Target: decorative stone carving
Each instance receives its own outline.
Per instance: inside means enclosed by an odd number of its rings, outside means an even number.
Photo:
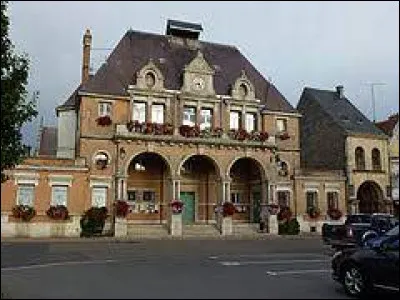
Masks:
[[[244,70],[242,70],[241,75],[235,82],[232,89],[232,96],[234,99],[245,100],[255,100],[255,91],[254,86],[249,79],[246,74]]]
[[[164,77],[160,70],[151,58],[149,61],[137,74],[136,86],[137,88],[153,90],[162,90],[164,87]]]
[[[201,95],[215,95],[213,84],[213,76],[215,72],[205,59],[203,53],[199,50],[196,57],[184,68],[184,72],[183,85],[181,90],[184,92],[193,93]]]

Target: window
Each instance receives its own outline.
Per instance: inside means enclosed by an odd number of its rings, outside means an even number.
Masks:
[[[164,105],[162,104],[153,104],[152,107],[152,122],[154,123],[163,124],[164,122]]]
[[[251,132],[256,130],[256,118],[255,114],[251,113],[246,113],[246,128],[247,132]]]
[[[196,122],[196,108],[192,107],[184,107],[183,116],[183,125],[194,126],[195,126]]]
[[[146,103],[140,102],[135,102],[133,105],[133,120],[136,121],[137,121],[142,123],[146,121]]]
[[[52,186],[52,194],[51,205],[55,206],[58,205],[62,205],[66,207],[67,207],[67,186],[58,186],[54,185],[56,186]]]
[[[150,88],[154,86],[155,84],[155,75],[151,72],[147,72],[145,76],[145,78],[146,86]]]
[[[127,192],[128,197],[128,201],[131,202],[135,202],[137,199],[138,201],[137,196],[137,192],[135,191],[131,191],[133,190]]]
[[[147,201],[154,202],[155,200],[155,192],[153,191],[143,191],[143,201]]]
[[[286,132],[287,130],[287,120],[285,119],[277,119],[276,122],[276,127],[278,132]]]
[[[289,207],[290,205],[290,192],[288,191],[277,191],[278,205],[281,207]]]
[[[101,170],[102,169],[106,168],[109,162],[109,159],[107,154],[103,152],[100,152],[96,154],[94,159],[96,166],[96,168]]]
[[[233,129],[238,130],[240,127],[240,113],[236,111],[231,111],[230,114],[230,129]]]
[[[327,200],[328,210],[331,209],[338,209],[338,192],[328,192],[327,195]]]
[[[372,161],[373,170],[381,170],[381,164],[380,151],[376,148],[374,148],[371,153]]]
[[[211,109],[202,109],[200,115],[201,119],[200,120],[200,129],[202,130],[207,128],[211,128],[212,126],[212,122],[213,114]]]
[[[360,147],[357,147],[355,151],[355,155],[356,167],[357,170],[365,170],[365,158],[364,149]]]
[[[240,84],[239,89],[239,96],[242,100],[243,99],[247,96],[248,92],[247,86],[244,84]]]
[[[105,102],[100,102],[98,108],[99,109],[98,113],[100,117],[105,116],[110,116],[111,114],[111,103]]]
[[[33,185],[20,185],[18,186],[17,197],[17,204],[20,205],[25,205],[33,207],[34,201],[34,192],[35,186]]]
[[[241,194],[238,192],[232,192],[231,195],[231,202],[234,204],[240,204],[241,202]]]
[[[306,206],[307,211],[310,207],[318,207],[318,196],[316,191],[307,191],[306,194],[306,198],[307,204],[306,202],[307,208]]]
[[[92,206],[95,207],[104,207],[106,206],[107,192],[107,187],[93,187],[92,192]]]

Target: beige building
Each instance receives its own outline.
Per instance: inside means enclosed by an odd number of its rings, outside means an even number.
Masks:
[[[171,227],[171,201],[178,199],[184,202],[183,221],[183,235],[199,224],[202,232],[219,233],[217,207],[224,202],[233,202],[236,208],[232,226],[253,232],[259,220],[260,206],[269,202],[289,206],[300,219],[302,230],[309,231],[318,222],[326,219],[326,192],[335,191],[336,207],[344,207],[344,179],[334,172],[312,175],[309,180],[300,170],[299,114],[276,88],[264,78],[236,47],[200,41],[201,25],[168,20],[166,35],[159,35],[129,30],[122,38],[107,60],[94,75],[89,74],[90,54],[92,37],[88,29],[84,35],[83,46],[82,82],[67,101],[57,108],[58,126],[56,133],[48,128],[43,129],[40,156],[27,160],[10,173],[10,180],[2,185],[2,235],[23,235],[38,236],[79,234],[79,220],[84,211],[93,206],[109,208],[110,215],[105,231],[113,231],[113,205],[116,200],[126,200],[130,208],[126,221],[127,235],[135,235],[141,230],[152,230],[159,234],[169,232]],[[306,192],[312,186],[322,196],[313,203],[322,209],[318,220],[308,220],[304,216],[307,209]],[[20,222],[10,215],[15,204],[27,204],[35,207],[37,214],[28,224]],[[53,202],[67,206],[72,217],[70,221],[50,221],[45,212]],[[277,227],[271,222],[270,233],[277,234]]]

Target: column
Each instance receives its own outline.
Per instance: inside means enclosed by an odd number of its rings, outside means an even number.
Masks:
[[[268,222],[268,230],[270,234],[272,234],[277,235],[279,231],[279,227],[277,217],[277,215],[269,215]],[[271,203],[276,203],[276,197],[275,192],[276,188],[275,185],[270,184],[270,198],[268,202]]]
[[[232,217],[228,216],[224,217],[221,213],[220,215],[220,231],[222,235],[231,235],[233,231]],[[223,181],[223,189],[224,197],[223,202],[231,202],[230,193],[230,181]]]
[[[225,191],[226,191],[225,200],[227,202],[231,202],[231,184],[230,184],[231,182],[230,181],[226,181],[225,184],[226,184]]]
[[[267,187],[268,181],[264,180],[262,180],[261,183],[261,203],[262,205],[266,205],[268,202],[268,192]]]
[[[240,124],[241,122],[240,127],[242,129],[246,129],[246,107],[247,106],[243,105],[242,110]]]
[[[171,208],[172,207],[168,206],[170,217],[170,234],[174,236],[181,236],[182,234],[182,214],[176,214],[172,213]],[[178,200],[180,197],[180,179],[172,179],[172,194],[173,198],[172,201],[174,200]]]
[[[151,108],[152,110],[152,100],[148,98],[146,104],[146,122],[152,122],[152,113]]]
[[[199,101],[197,102],[196,111],[196,125],[200,126],[201,120],[201,102]]]
[[[257,126],[256,130],[261,132],[264,131],[262,124],[262,117],[260,113],[258,111],[256,115],[257,121],[256,119]]]

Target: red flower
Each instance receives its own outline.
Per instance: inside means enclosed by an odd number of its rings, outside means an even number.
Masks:
[[[280,209],[279,214],[278,212],[277,217],[278,221],[289,221],[291,219],[292,215],[292,213],[289,207],[287,206],[282,206]]]
[[[126,201],[118,200],[115,205],[116,205],[116,216],[119,217],[125,218],[128,215],[129,211],[129,206]]]
[[[24,221],[30,221],[36,214],[36,212],[34,208],[26,205],[18,205],[14,207],[13,207],[12,211],[15,218],[19,218],[23,220]]]
[[[224,202],[222,206],[222,213],[224,217],[228,216],[232,216],[235,213],[236,209],[234,204],[230,202]]]
[[[69,213],[67,207],[66,207],[63,205],[58,205],[54,206],[50,206],[50,207],[46,212],[47,216],[55,220],[67,220],[69,217]]]
[[[289,134],[286,132],[284,132],[279,136],[281,140],[285,140],[290,138]]]
[[[97,118],[97,124],[101,126],[108,126],[112,124],[112,120],[111,120],[110,116],[106,115],[104,116],[100,116],[102,117]]]
[[[182,212],[184,204],[179,200],[175,200],[171,202],[170,205],[172,209],[173,214],[180,214]]]
[[[328,209],[327,213],[331,219],[335,220],[339,220],[342,216],[342,212],[339,209],[335,208],[332,208]]]

